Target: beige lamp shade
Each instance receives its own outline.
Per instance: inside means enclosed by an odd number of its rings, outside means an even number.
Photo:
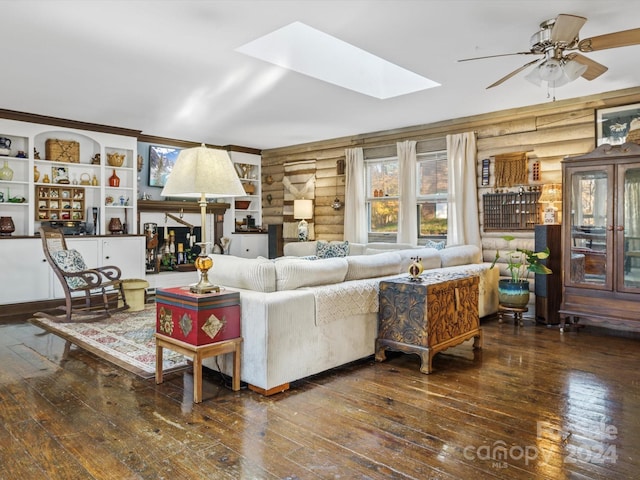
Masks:
[[[562,202],[562,185],[557,183],[547,184],[543,185],[542,191],[541,195],[539,199],[539,203],[546,204],[551,204],[558,203]]]
[[[196,198],[234,197],[247,195],[227,152],[223,150],[206,148],[203,144],[202,146],[183,150],[181,151],[161,193],[164,196],[178,196]]]
[[[207,272],[212,267],[212,260],[206,256],[207,251],[206,230],[206,216],[207,198],[216,197],[231,197],[247,195],[246,194],[227,151],[209,148],[202,146],[183,150],[181,151],[161,193],[164,196],[198,197],[201,213],[201,251],[195,263],[200,275],[200,281],[189,289],[193,292],[202,294],[214,291],[220,291],[219,287],[211,284],[208,279]]]
[[[313,216],[313,204],[312,200],[304,199],[300,199],[298,200],[294,200],[294,219],[303,219],[301,220],[311,219]]]
[[[543,224],[555,224],[560,223],[559,209],[554,205],[562,202],[562,185],[554,183],[555,184],[547,184],[543,186],[541,195],[539,199],[539,203],[548,205],[543,211]]]

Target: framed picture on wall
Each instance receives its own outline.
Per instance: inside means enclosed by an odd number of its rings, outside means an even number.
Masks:
[[[638,120],[634,125],[637,129],[636,124],[640,123],[640,103],[596,110],[596,124],[597,146],[607,143],[613,145],[624,143],[631,128],[631,124],[634,120]]]
[[[169,174],[170,174],[175,164],[181,149],[169,147],[157,146],[149,146],[149,187],[164,187]]]

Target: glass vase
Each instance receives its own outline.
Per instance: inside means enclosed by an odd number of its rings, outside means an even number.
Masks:
[[[8,181],[12,180],[14,171],[10,168],[7,160],[4,161],[4,165],[0,170],[0,180],[4,180]]]

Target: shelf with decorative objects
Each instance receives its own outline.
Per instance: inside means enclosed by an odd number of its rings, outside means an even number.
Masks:
[[[495,231],[534,230],[536,224],[540,223],[540,209],[539,202],[540,192],[537,187],[530,187],[530,190],[526,190],[521,186],[518,192],[500,192],[483,194],[483,225],[484,231]]]
[[[233,232],[229,237],[229,253],[236,256],[251,258],[259,256],[268,256],[268,237],[262,223],[261,159],[261,155],[237,152],[230,152],[230,156],[247,195],[233,198],[231,213],[225,217],[225,232]],[[229,215],[232,223],[227,223]]]
[[[137,137],[95,131],[83,130],[0,118],[0,216],[10,216],[15,226],[14,235],[27,236],[34,235],[42,223],[54,220],[48,214],[43,219],[43,210],[39,197],[46,188],[58,187],[69,188],[70,193],[75,187],[83,191],[83,214],[73,211],[69,221],[81,224],[82,233],[109,233],[108,226],[112,218],[118,218],[125,227],[116,233],[136,233],[135,212],[137,197],[137,174],[136,169]],[[117,186],[110,184],[109,179],[115,174],[118,178]],[[53,213],[57,216],[67,213],[61,211]],[[67,190],[50,190],[62,192]]]
[[[240,197],[236,197],[233,202],[232,216],[234,224],[233,228],[225,229],[226,231],[243,232],[260,230],[262,225],[262,207],[261,184],[261,157],[258,155],[235,152],[230,152],[230,156],[247,195]]]
[[[30,193],[29,162],[26,152],[28,151],[29,141],[27,137],[7,133],[0,131],[0,236],[9,236],[15,232],[19,234],[26,231],[29,223],[28,211],[31,197]]]

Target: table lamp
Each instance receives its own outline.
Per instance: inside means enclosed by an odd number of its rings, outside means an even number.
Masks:
[[[543,224],[558,224],[559,222],[558,208],[556,208],[554,204],[562,202],[562,185],[554,183],[555,184],[549,184],[543,185],[541,196],[539,198],[539,203],[547,205],[543,212]]]
[[[191,292],[201,294],[220,290],[218,286],[212,285],[208,279],[208,271],[213,265],[213,261],[207,254],[206,227],[206,214],[207,198],[246,196],[246,194],[228,153],[223,150],[206,148],[204,144],[199,147],[185,149],[181,151],[161,193],[164,196],[173,196],[193,198],[199,198],[199,204],[201,208],[201,231],[202,241],[197,243],[201,246],[201,250],[194,263],[200,274],[200,279],[198,283],[189,287]]]
[[[312,200],[302,199],[294,200],[294,219],[298,219],[301,220],[298,225],[298,241],[307,241],[309,232],[308,229],[308,224],[306,219],[311,219],[313,216],[313,204]]]

